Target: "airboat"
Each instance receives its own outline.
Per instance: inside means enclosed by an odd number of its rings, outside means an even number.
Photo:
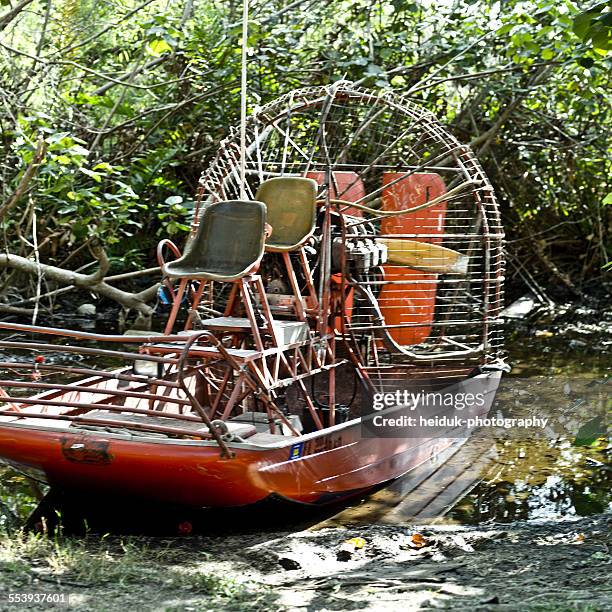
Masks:
[[[242,506],[275,497],[306,504],[322,504],[363,492],[409,472],[456,443],[456,427],[401,435],[397,430],[377,432],[372,425],[374,417],[404,417],[415,409],[398,391],[431,389],[464,394],[467,384],[487,383],[487,400],[473,411],[487,411],[504,366],[500,313],[504,280],[503,231],[494,191],[470,148],[461,144],[427,111],[399,94],[374,92],[343,81],[330,86],[296,90],[252,112],[241,128],[232,128],[199,183],[190,235],[182,251],[167,238],[158,245],[162,273],[161,294],[170,303],[163,331],[128,330],[125,334],[108,335],[4,322],[0,347],[13,356],[0,362],[0,459],[60,489],[85,494],[135,497],[196,507]],[[398,397],[373,411],[373,397]],[[440,405],[432,411],[438,415],[453,408]]]

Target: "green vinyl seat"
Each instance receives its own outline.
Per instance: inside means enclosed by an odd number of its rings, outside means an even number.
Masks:
[[[266,250],[272,252],[289,252],[298,250],[310,237],[314,231],[316,220],[316,203],[317,183],[312,179],[294,176],[284,176],[268,179],[262,183],[256,193],[256,200],[266,203],[267,211],[267,222],[272,228],[272,232],[265,244]]]
[[[184,254],[178,259],[163,265],[162,274],[171,279],[194,279],[230,282],[242,278],[255,270],[263,256],[264,248],[266,217],[266,205],[259,201],[247,201],[233,200],[211,204],[205,208],[200,219],[197,233],[187,245]]]

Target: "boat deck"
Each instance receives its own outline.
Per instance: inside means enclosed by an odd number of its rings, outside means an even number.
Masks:
[[[113,424],[108,423],[109,414],[101,410],[90,411],[79,420],[67,420],[58,415],[35,413],[31,406],[12,416],[0,415],[0,423],[10,424],[49,431],[82,431],[101,432],[118,435],[128,435],[132,437],[162,439],[177,441],[178,432],[174,434],[168,426],[173,418],[123,413],[112,415]],[[279,442],[283,442],[296,439],[289,433],[271,434],[266,413],[246,413],[225,422],[226,431],[236,443],[244,441],[259,446],[277,446]],[[181,437],[192,440],[209,441],[210,437],[207,426],[201,421],[180,421]],[[149,429],[138,429],[133,426],[141,426],[170,430],[166,432]],[[125,423],[124,427],[115,422]],[[282,430],[277,424],[277,430]]]

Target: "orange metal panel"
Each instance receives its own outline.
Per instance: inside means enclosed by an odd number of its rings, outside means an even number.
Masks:
[[[430,335],[434,314],[437,284],[437,275],[423,272],[400,266],[384,265],[386,281],[409,281],[409,284],[393,285],[384,285],[379,296],[379,302],[387,325],[411,325],[408,327],[393,327],[389,330],[396,343],[403,345],[413,345],[423,342]],[[443,180],[437,173],[414,173],[384,172],[383,179],[382,210],[391,211],[413,208],[444,194],[446,190]],[[381,223],[381,235],[402,235],[406,238],[436,244],[441,244],[446,212],[446,202],[442,202],[428,208],[405,215],[383,219]],[[423,234],[431,236],[423,238]]]
[[[349,171],[334,171],[332,184],[330,186],[330,199],[339,199],[351,202],[356,202],[365,196],[365,188],[363,182],[355,172]],[[324,183],[326,176],[326,172],[320,171],[310,171],[305,176],[314,180],[320,185]],[[361,210],[353,208],[348,208],[344,213],[358,217],[362,216]]]

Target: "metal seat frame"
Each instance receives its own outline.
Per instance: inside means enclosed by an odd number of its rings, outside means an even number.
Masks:
[[[270,310],[260,276],[255,274],[263,257],[266,226],[266,208],[264,203],[257,201],[246,201],[232,200],[209,205],[204,210],[195,234],[188,243],[184,254],[169,240],[162,240],[158,246],[158,258],[164,277],[164,282],[171,292],[173,305],[167,321],[164,333],[168,336],[172,333],[189,281],[200,281],[198,288],[194,292],[190,312],[185,325],[186,331],[192,327],[193,314],[196,310],[201,299],[205,288],[210,281],[228,282],[233,284],[225,316],[232,315],[236,294],[240,291],[247,316],[250,321],[257,350],[263,350],[264,346],[253,306],[249,285],[253,284],[259,294],[267,327],[276,345]],[[205,242],[228,238],[215,235],[214,230],[230,221],[235,216],[242,216],[243,230],[258,238],[247,259],[235,261],[235,270],[227,269],[215,269],[207,257],[214,245]],[[164,248],[169,248],[179,258],[166,264],[164,257]],[[178,290],[174,291],[171,282],[174,278],[179,280]]]
[[[264,246],[267,253],[281,253],[295,299],[294,306],[296,317],[301,321],[307,321],[307,314],[302,301],[302,296],[291,258],[291,253],[297,253],[306,279],[310,305],[313,310],[318,310],[318,299],[310,268],[304,249],[305,245],[313,235],[316,225],[316,205],[317,183],[313,179],[296,176],[283,176],[268,179],[261,184],[256,193],[256,199],[265,203],[268,211],[268,220],[272,226],[272,233]],[[274,225],[275,218],[279,218],[285,209],[297,217],[298,223],[290,225],[288,229]],[[302,231],[296,236],[295,232],[296,224],[298,229],[302,225]]]

